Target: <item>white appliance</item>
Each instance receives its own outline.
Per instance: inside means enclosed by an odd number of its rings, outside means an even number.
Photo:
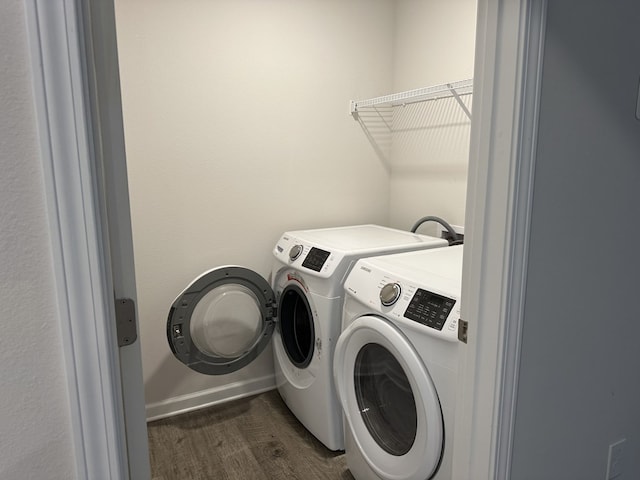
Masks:
[[[363,259],[357,262],[345,282],[346,294],[343,315],[343,329],[336,346],[334,358],[334,374],[337,392],[345,417],[345,445],[347,464],[356,480],[409,480],[450,479],[452,441],[458,365],[458,323],[460,316],[460,299],[463,246],[445,248]]]
[[[343,282],[354,263],[360,258],[382,254],[446,246],[446,240],[374,225],[357,226],[289,232],[282,234],[273,251],[275,258],[269,282],[255,272],[242,267],[229,266],[213,269],[194,280],[173,302],[167,324],[167,335],[172,352],[182,363],[201,373],[216,375],[233,372],[252,362],[273,338],[274,363],[277,388],[286,404],[304,426],[330,450],[344,450],[342,419],[333,381],[333,351],[341,329],[344,293]]]

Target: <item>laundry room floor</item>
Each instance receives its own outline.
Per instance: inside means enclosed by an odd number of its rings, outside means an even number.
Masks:
[[[276,390],[259,395],[149,423],[148,428],[152,480],[350,480],[354,480],[346,466],[344,454],[329,451],[302,426],[282,401]]]

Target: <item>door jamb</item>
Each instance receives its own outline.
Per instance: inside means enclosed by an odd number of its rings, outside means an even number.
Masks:
[[[509,478],[518,378],[526,283],[530,218],[532,207],[538,113],[547,0],[479,0],[474,83],[474,117],[472,122],[466,218],[461,317],[469,323],[468,345],[462,345],[454,443],[453,478]]]
[[[85,72],[87,59],[81,37],[84,27],[81,12],[83,2],[72,0],[24,0],[32,68],[34,101],[39,134],[60,325],[70,406],[71,429],[76,463],[77,479],[105,478],[125,480],[129,479],[127,443],[119,355],[115,325],[114,289],[109,266],[108,240],[103,229],[103,213],[100,208],[100,189],[95,162],[95,152],[91,133],[93,125],[88,99]]]

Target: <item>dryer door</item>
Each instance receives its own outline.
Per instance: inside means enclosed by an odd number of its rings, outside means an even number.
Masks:
[[[202,275],[192,282],[174,301],[170,310],[167,323],[167,336],[169,345],[176,358],[192,369],[204,374],[217,375],[234,372],[248,364],[262,352],[271,339],[275,324],[275,312],[276,308],[274,292],[267,281],[257,273],[242,267],[228,266],[214,269]]]
[[[362,456],[374,472],[383,480],[426,480],[434,475],[441,461],[444,445],[443,417],[439,399],[432,380],[422,360],[404,334],[386,320],[372,316],[363,316],[351,323],[340,336],[334,355],[334,374],[337,390],[347,425]]]

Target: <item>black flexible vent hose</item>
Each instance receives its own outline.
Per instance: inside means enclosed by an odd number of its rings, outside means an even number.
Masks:
[[[448,231],[449,235],[449,241],[450,245],[457,244],[461,244],[462,242],[458,235],[448,222],[441,218],[436,216],[425,216],[418,220],[411,229],[411,233],[415,233],[420,226],[424,223],[431,221],[438,223],[444,227]]]

